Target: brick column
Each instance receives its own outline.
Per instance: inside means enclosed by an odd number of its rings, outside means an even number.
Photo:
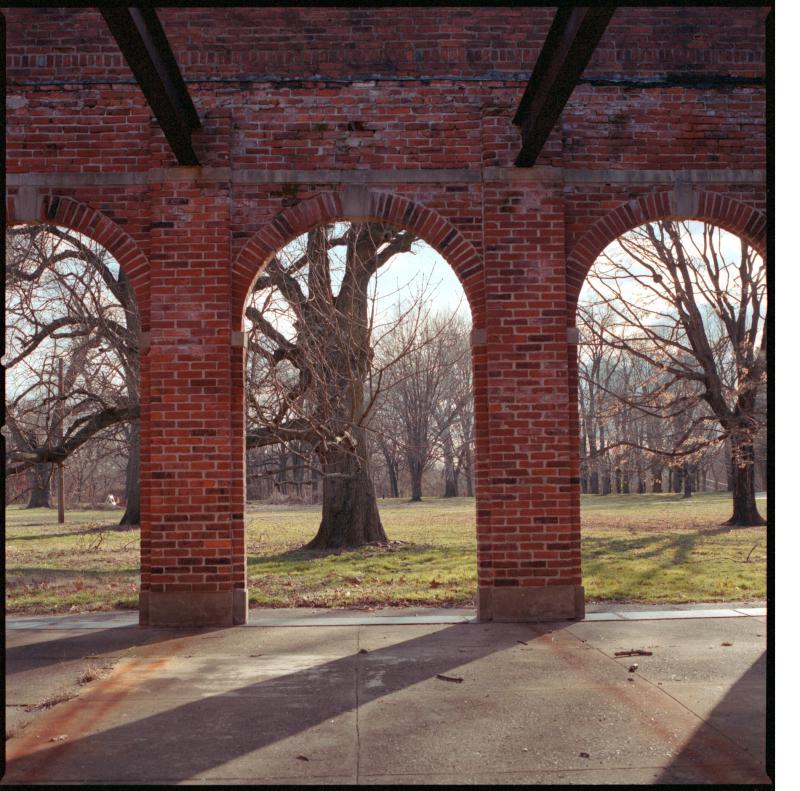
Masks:
[[[142,459],[143,522],[149,572],[141,594],[141,622],[155,626],[178,625],[229,625],[246,622],[247,610],[243,515],[243,461],[231,464],[235,454],[241,455],[241,436],[234,440],[234,433],[241,430],[241,387],[233,387],[233,368],[241,372],[242,347],[232,349],[231,321],[230,232],[228,184],[194,182],[195,172],[187,170],[186,179],[152,186],[150,199],[154,219],[150,226],[151,296],[151,323],[143,401],[147,402],[147,428]]]
[[[584,594],[581,584],[579,512],[575,510],[579,486],[571,431],[574,427],[570,393],[571,383],[567,326],[564,254],[564,217],[560,185],[526,185],[524,189],[502,187],[485,189],[487,356],[489,426],[488,475],[490,523],[479,530],[479,616],[482,620],[525,621],[583,618]]]

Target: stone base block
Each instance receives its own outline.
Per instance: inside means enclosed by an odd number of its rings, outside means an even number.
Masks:
[[[527,587],[480,587],[478,591],[478,616],[480,621],[517,622],[530,622],[572,620],[582,620],[585,616],[585,605],[584,590],[583,586],[567,585],[555,586]]]
[[[164,592],[146,591],[140,593],[140,625],[153,627],[214,626],[231,626],[247,623],[248,598],[246,589],[235,589],[230,591],[214,592]]]

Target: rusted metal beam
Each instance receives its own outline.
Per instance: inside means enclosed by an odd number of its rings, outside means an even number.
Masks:
[[[522,148],[515,162],[517,167],[529,167],[533,165],[558,119],[578,80],[589,61],[604,31],[614,12],[615,7],[575,7],[559,6],[514,119],[514,123],[521,127]]]
[[[136,8],[105,6],[99,9],[156,117],[180,165],[200,165],[199,159],[192,142],[192,132],[200,128],[200,121],[156,12],[153,8]]]

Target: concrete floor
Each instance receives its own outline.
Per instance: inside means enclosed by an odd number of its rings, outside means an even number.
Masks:
[[[432,623],[418,615],[396,624],[377,614],[346,625],[259,625],[213,630],[141,629],[112,614],[39,620],[9,619],[7,626],[6,700],[7,730],[17,734],[6,742],[7,768],[2,783],[423,784],[547,784],[770,783],[764,771],[766,616],[752,608],[735,616],[618,618],[556,624]],[[615,650],[646,648],[653,656],[615,658]],[[70,694],[79,696],[48,708],[26,709]],[[101,677],[81,685],[75,682],[88,667]]]

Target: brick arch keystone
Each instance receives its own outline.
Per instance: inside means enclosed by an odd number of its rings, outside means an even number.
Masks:
[[[723,194],[696,190],[689,185],[677,185],[674,189],[656,192],[637,198],[619,206],[593,223],[582,235],[570,250],[567,257],[567,290],[569,306],[574,313],[584,280],[593,264],[605,248],[621,235],[645,223],[668,219],[705,221],[718,226],[746,240],[764,257],[766,253],[767,217],[755,208]]]
[[[116,223],[97,209],[68,197],[57,195],[30,195],[21,190],[17,196],[10,196],[7,202],[7,225],[36,224],[41,223],[62,226],[90,238],[105,248],[117,261],[131,283],[139,307],[142,332],[149,330],[149,262],[134,239]]]
[[[453,225],[434,210],[396,194],[373,190],[363,187],[352,187],[342,191],[321,193],[283,211],[275,216],[247,242],[234,261],[232,276],[233,280],[232,329],[239,332],[242,328],[244,305],[251,286],[267,261],[293,239],[321,224],[344,220],[363,221],[379,221],[413,232],[442,255],[455,272],[463,288],[472,312],[473,329],[483,328],[484,283],[482,261],[476,250]]]

